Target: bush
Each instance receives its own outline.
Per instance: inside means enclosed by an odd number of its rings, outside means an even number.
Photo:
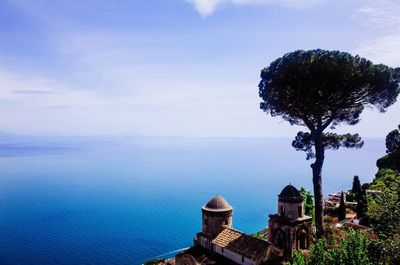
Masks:
[[[299,191],[303,197],[304,201],[303,203],[304,205],[304,211],[305,215],[309,216],[314,217],[314,197],[311,192],[312,191],[308,191],[303,187],[301,187]]]
[[[290,263],[292,265],[369,265],[373,264],[370,260],[368,254],[368,240],[367,235],[358,231],[350,230],[345,233],[343,237],[336,235],[334,235],[320,239],[317,243],[312,246],[310,250],[310,255],[307,257],[303,257],[298,251]]]
[[[396,265],[400,264],[400,180],[400,174],[392,169],[381,168],[376,175],[376,177],[370,187],[372,189],[380,190],[383,192],[375,196],[368,196],[368,205],[369,205],[367,214],[368,222],[377,234],[378,238],[370,243],[369,250],[370,259],[374,261],[375,264],[389,264]]]

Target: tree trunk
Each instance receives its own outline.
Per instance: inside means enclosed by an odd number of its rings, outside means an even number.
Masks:
[[[311,166],[313,173],[313,186],[314,190],[315,210],[315,220],[317,236],[318,238],[323,237],[324,233],[323,214],[324,216],[323,207],[323,201],[322,182],[322,178],[321,176],[324,159],[324,148],[321,137],[321,134],[315,136],[315,162]]]

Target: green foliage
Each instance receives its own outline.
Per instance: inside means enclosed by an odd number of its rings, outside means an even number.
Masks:
[[[335,236],[320,239],[317,243],[312,246],[308,257],[303,257],[300,253],[296,253],[290,264],[293,265],[365,265],[373,265],[368,256],[368,239],[366,235],[359,231],[349,230],[342,238]]]
[[[400,234],[399,228],[400,226],[400,200],[398,192],[390,192],[387,188],[387,190],[374,198],[370,198],[368,205],[368,219],[370,224],[376,231],[379,237],[384,238],[390,237],[395,234]],[[400,188],[398,185],[397,188]]]
[[[304,187],[301,187],[300,190],[299,190],[304,199],[303,205],[304,203],[304,209],[305,215],[309,216],[314,217],[314,199],[313,201],[314,196],[312,195],[311,191],[307,191]]]
[[[386,148],[387,148],[386,152],[391,154],[394,153],[399,153],[400,151],[400,124],[398,127],[399,129],[396,129],[390,132],[389,133],[386,137]]]
[[[363,185],[361,189],[361,193],[358,195],[357,202],[357,209],[356,207],[357,218],[361,220],[359,221],[363,223],[361,224],[366,224],[365,216],[366,216],[368,209],[368,204],[366,191],[367,189],[367,185]]]
[[[351,190],[353,194],[358,195],[360,195],[362,191],[361,188],[361,184],[358,176],[354,176],[353,181],[352,190]]]
[[[311,254],[307,259],[306,261],[306,265],[328,264],[332,264],[333,259],[332,258],[331,252],[327,250],[327,240],[323,238],[324,239],[320,239],[317,243],[312,246],[310,250]]]
[[[346,196],[346,201],[351,202],[357,202],[358,197],[357,194],[353,193],[352,190],[349,190]]]
[[[398,171],[400,171],[400,154],[398,153],[391,153],[393,154],[388,154],[379,159],[378,159],[376,164],[379,169],[388,168]]]
[[[397,234],[392,237],[393,238],[383,239],[379,238],[374,240],[369,243],[368,248],[368,254],[373,264],[386,265],[396,265],[400,264],[400,236]]]
[[[380,194],[373,196],[368,196],[368,210],[367,215],[369,224],[377,234],[378,238],[370,243],[369,250],[371,259],[373,260],[375,264],[387,264],[394,265],[400,264],[400,180],[400,175],[396,170],[385,168],[380,168],[369,188],[382,191]]]
[[[343,190],[341,194],[340,204],[338,210],[338,220],[341,221],[345,219],[346,217],[346,209],[344,199],[344,195]]]
[[[261,81],[259,85],[259,94],[263,101],[260,105],[261,109],[269,113],[273,116],[279,116],[293,124],[317,128],[321,123],[335,126],[341,123],[353,125],[359,122],[360,115],[366,105],[374,106],[382,112],[396,101],[399,90],[397,76],[394,70],[384,65],[375,65],[371,62],[358,56],[353,56],[348,53],[336,51],[318,50],[303,51],[299,50],[287,54],[271,63],[269,67],[263,69],[261,75]]]
[[[377,160],[377,165],[379,169],[386,168],[390,168],[395,170],[400,171],[400,126],[399,124],[399,129],[396,129],[388,133],[386,137],[386,149],[387,155]]]
[[[333,224],[333,220],[334,221],[332,217],[328,217],[324,219],[325,223],[329,224]]]
[[[322,145],[323,145],[325,149],[331,149],[336,150],[341,147],[352,148],[361,148],[364,144],[361,138],[358,134],[353,134],[355,135],[349,134],[340,135],[333,133],[322,133],[321,136]],[[308,132],[299,131],[296,136],[291,145],[298,151],[303,151],[307,153],[306,159],[315,158],[315,154],[312,149],[315,144],[315,139],[312,134]]]
[[[383,168],[381,169],[377,172],[375,176],[377,179],[386,177],[387,176],[393,175],[397,172],[395,170],[388,168]]]
[[[251,234],[251,236],[255,237],[262,240],[267,240],[267,235],[268,229],[266,229],[268,228],[264,229],[254,234]]]
[[[371,62],[358,56],[353,56],[348,53],[336,51],[319,50],[299,51],[288,53],[273,62],[261,71],[261,81],[259,85],[259,96],[263,99],[259,107],[272,116],[280,116],[294,125],[306,126],[312,132],[299,132],[292,144],[297,150],[307,151],[307,158],[313,158],[312,147],[315,143],[315,134],[321,134],[324,148],[337,149],[341,147],[361,147],[363,143],[357,134],[353,135],[349,134],[339,135],[332,133],[322,133],[328,126],[332,129],[342,123],[352,125],[359,123],[361,113],[366,105],[374,106],[381,112],[394,103],[399,93],[398,71],[383,65],[375,65]]]
[[[353,230],[349,230],[349,235],[347,235],[345,241],[341,242],[341,246],[338,248],[343,251],[341,252],[342,258],[346,262],[342,264],[356,265],[363,264],[373,264],[369,260],[367,255],[368,251],[368,244],[367,235]],[[339,264],[341,263],[336,263]]]
[[[306,263],[305,259],[302,254],[301,251],[296,251],[294,254],[293,258],[291,262],[289,262],[289,265],[306,265]]]
[[[399,190],[400,184],[400,173],[399,173],[392,169],[384,168],[378,171],[375,177],[375,178],[369,187],[369,189],[377,190],[395,193],[399,193],[400,189]]]

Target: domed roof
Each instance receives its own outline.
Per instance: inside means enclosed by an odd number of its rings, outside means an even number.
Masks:
[[[299,190],[290,184],[284,188],[278,196],[280,201],[285,202],[299,202],[303,201],[303,198],[299,191]]]
[[[210,211],[219,211],[217,212],[224,211],[228,211],[232,210],[232,206],[221,196],[219,195],[215,195],[205,206],[201,207],[205,210]]]

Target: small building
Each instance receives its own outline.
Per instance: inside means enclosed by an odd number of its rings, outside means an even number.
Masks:
[[[325,207],[338,208],[340,203],[341,197],[341,192],[337,192],[335,193],[329,194],[327,198],[324,201],[324,205]],[[344,200],[346,203],[346,198],[347,192],[343,192],[344,196]]]

